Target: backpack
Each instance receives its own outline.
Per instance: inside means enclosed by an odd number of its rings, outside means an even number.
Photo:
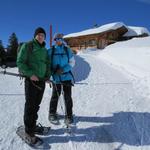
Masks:
[[[54,45],[50,48],[52,49],[51,56],[51,71],[53,68],[52,69],[53,64],[53,58],[55,50],[55,45]],[[64,46],[65,55],[66,55],[67,55],[68,61],[69,64],[69,54],[68,47],[66,46]],[[75,83],[75,79],[73,74],[70,70],[69,72],[73,78],[73,82]],[[64,54],[56,54],[59,55],[64,55]]]
[[[27,46],[27,57],[25,63],[28,64],[29,64],[28,60],[29,62],[29,55],[32,53],[33,49],[33,41],[28,41],[30,42],[26,42]],[[21,48],[24,43],[25,42],[21,42],[18,47],[17,51],[17,55],[19,53]],[[18,69],[19,74],[22,75],[24,74],[22,73],[21,70]]]
[[[53,65],[53,63],[52,65],[53,59],[53,58],[55,50],[55,46],[54,45],[50,48],[52,49],[51,58],[51,70]],[[64,50],[66,54],[68,59],[68,64],[69,62],[69,54],[68,49],[65,45],[64,48]],[[61,54],[56,54],[59,55],[63,55]]]

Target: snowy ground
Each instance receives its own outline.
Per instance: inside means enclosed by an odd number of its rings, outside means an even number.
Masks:
[[[125,68],[125,63],[120,62],[116,57],[115,52],[114,53],[109,50],[106,53],[106,50],[102,51],[99,50],[95,51],[86,51],[76,56],[77,66],[74,68],[74,72],[77,83],[73,88],[74,111],[75,117],[75,122],[76,126],[73,130],[74,135],[70,136],[65,134],[63,126],[63,119],[61,119],[61,125],[55,126],[53,125],[50,134],[42,138],[50,144],[52,150],[150,150],[150,114],[149,95],[141,95],[142,88],[145,92],[144,86],[140,86],[138,91],[139,86],[135,86],[135,79],[140,80],[140,77],[127,75],[127,73],[132,74],[136,71],[131,72]],[[18,138],[15,132],[16,128],[23,123],[22,116],[23,116],[24,100],[23,82],[20,86],[20,80],[15,77],[0,75],[0,150],[29,150],[31,149]],[[48,119],[48,112],[49,102],[51,94],[51,90],[48,85],[47,85],[39,113],[39,118],[38,122],[47,126],[49,125]],[[58,113],[63,115],[63,111],[60,106],[64,104],[62,96],[59,101]],[[9,71],[18,71],[15,69],[9,69]],[[123,52],[123,58],[125,58],[125,54]],[[116,51],[114,49],[112,47],[112,51]],[[146,73],[145,77],[149,77]]]
[[[146,97],[150,98],[150,66],[149,68],[150,60],[150,37],[145,37],[147,38],[135,38],[131,40],[122,42],[119,42],[115,44],[113,44],[109,46],[103,51],[100,53],[99,54],[99,58],[105,60],[106,60],[106,62],[116,67],[122,72],[126,73],[126,75],[130,76],[130,79],[131,77],[136,90],[144,97]]]

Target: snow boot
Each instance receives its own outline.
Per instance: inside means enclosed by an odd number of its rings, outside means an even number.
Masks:
[[[55,125],[59,124],[59,122],[57,114],[52,114],[50,113],[48,117],[49,121],[53,124],[57,124]]]
[[[65,116],[65,118],[64,123],[67,124],[72,124],[74,122],[73,117],[74,116]]]
[[[48,134],[49,130],[52,128],[50,127],[46,127],[42,126],[39,122],[38,126],[37,124],[34,131],[35,134],[40,135],[44,135]]]

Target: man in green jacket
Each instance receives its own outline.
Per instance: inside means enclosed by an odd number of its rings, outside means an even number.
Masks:
[[[38,118],[38,116],[37,112],[38,112],[45,88],[45,80],[50,78],[50,64],[48,55],[47,50],[45,47],[45,42],[46,34],[43,28],[40,27],[35,30],[34,38],[32,41],[25,43],[22,45],[18,54],[17,61],[17,65],[22,74],[26,76],[25,81],[25,100],[24,117],[25,133],[31,138],[32,144],[36,144],[35,143],[40,141],[40,139],[34,134],[42,134],[43,130],[43,128],[35,124]],[[29,47],[32,48],[32,50],[29,50]]]

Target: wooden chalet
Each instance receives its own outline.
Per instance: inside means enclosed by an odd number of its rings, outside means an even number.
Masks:
[[[72,49],[76,51],[77,50],[79,50],[89,48],[95,48],[102,49],[106,47],[108,45],[114,43],[120,39],[120,37],[128,31],[126,27],[124,26],[122,26],[116,29],[110,29],[102,32],[91,34],[83,35],[72,37],[64,36],[64,38],[67,43]]]
[[[105,25],[91,29],[82,31],[77,33],[69,34],[64,36],[64,38],[66,42],[71,48],[72,50],[76,51],[88,48],[94,48],[103,49],[110,44],[112,44],[118,41],[126,40],[130,39],[134,37],[142,37],[149,36],[148,31],[148,30],[146,31],[146,28],[138,27],[130,27],[130,28],[122,23],[118,22],[114,23],[113,23]],[[139,32],[141,28],[142,31],[144,30],[145,32]]]

